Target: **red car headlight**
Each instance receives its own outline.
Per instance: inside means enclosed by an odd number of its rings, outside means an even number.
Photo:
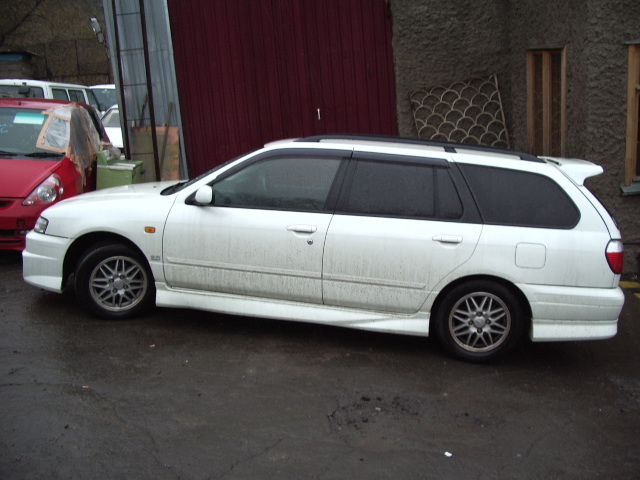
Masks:
[[[31,206],[41,204],[49,204],[54,202],[62,197],[64,190],[61,179],[57,174],[52,174],[44,181],[23,201],[22,205],[27,206]]]

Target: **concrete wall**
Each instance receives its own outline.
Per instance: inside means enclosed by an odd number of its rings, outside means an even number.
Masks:
[[[569,0],[562,1],[528,0],[391,0],[399,131],[400,135],[416,136],[409,96],[416,89],[497,73],[512,148],[527,151],[527,110],[526,51],[537,48],[566,48],[567,108],[566,156],[588,159],[605,167],[605,174],[590,180],[588,186],[612,212],[622,230],[626,251],[625,272],[638,272],[638,256],[640,252],[640,196],[622,196],[620,189],[624,176],[626,124],[627,42],[640,41],[640,3],[636,0]]]

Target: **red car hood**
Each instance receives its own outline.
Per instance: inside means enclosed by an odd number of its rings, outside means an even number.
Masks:
[[[60,165],[60,160],[39,160],[7,159],[0,159],[0,197],[9,198],[23,198],[30,194],[36,187],[52,173],[58,169]]]

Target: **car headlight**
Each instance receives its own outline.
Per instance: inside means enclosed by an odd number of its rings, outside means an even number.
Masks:
[[[40,216],[36,222],[34,229],[37,233],[45,234],[48,226],[49,220],[44,217]]]
[[[61,178],[56,174],[52,174],[44,181],[23,201],[22,205],[29,206],[40,204],[49,204],[61,198],[64,191]]]

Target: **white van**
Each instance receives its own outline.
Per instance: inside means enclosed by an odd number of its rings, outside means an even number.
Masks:
[[[99,110],[99,104],[94,94],[89,87],[83,85],[43,81],[27,79],[0,79],[0,97],[25,98],[38,98],[66,100],[85,103],[90,105]]]

